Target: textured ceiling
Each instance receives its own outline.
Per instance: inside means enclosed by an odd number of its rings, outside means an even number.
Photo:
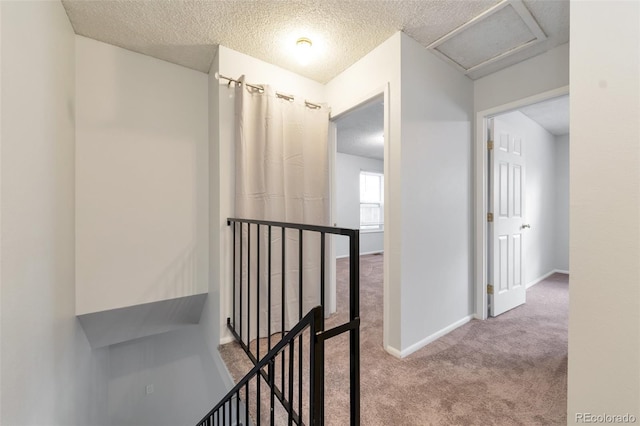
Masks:
[[[315,0],[243,0],[230,1],[200,0],[171,1],[167,0],[127,1],[62,0],[74,30],[78,34],[201,71],[207,72],[218,45],[222,45],[295,72],[320,82],[325,83],[361,58],[397,31],[401,30],[425,46],[457,28],[496,4],[498,0]],[[530,0],[524,2],[549,38],[543,42],[468,75],[472,78],[477,78],[540,53],[569,40],[569,2],[565,0]],[[298,37],[307,37],[313,40],[314,60],[306,66],[300,65],[290,53]],[[507,39],[511,36],[506,29],[503,36]]]
[[[384,159],[384,141],[383,137],[384,121],[384,106],[382,98],[362,106],[348,113],[344,116],[336,120],[337,136],[337,152],[382,160]]]
[[[533,120],[552,134],[558,136],[568,134],[570,130],[570,121],[569,96],[564,96],[534,104],[518,110]]]

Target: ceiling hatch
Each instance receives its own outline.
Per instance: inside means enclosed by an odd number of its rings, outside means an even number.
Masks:
[[[545,34],[521,0],[504,0],[475,18],[437,40],[428,46],[434,53],[452,64],[465,73],[469,73],[543,41],[547,38]]]

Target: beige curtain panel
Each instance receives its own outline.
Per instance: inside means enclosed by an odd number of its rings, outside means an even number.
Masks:
[[[324,106],[318,109],[308,108],[301,102],[279,98],[271,87],[267,86],[261,91],[243,84],[236,86],[235,189],[235,216],[242,218],[322,225],[329,225],[329,183],[328,138],[329,110]],[[259,303],[260,337],[267,337],[267,245],[271,244],[272,255],[271,332],[291,329],[299,320],[299,267],[303,269],[303,316],[313,307],[320,303],[320,238],[316,233],[303,233],[303,264],[299,265],[298,253],[299,233],[295,230],[287,231],[283,243],[281,228],[272,228],[272,240],[269,244],[266,227],[261,227],[260,301],[256,297],[257,281],[256,254],[257,229],[252,225],[250,264],[252,269],[249,286],[253,313]],[[285,315],[282,319],[282,243],[286,244],[285,299]],[[247,259],[245,255],[243,267],[242,286],[247,289]],[[251,315],[251,340],[257,337],[255,313]],[[247,246],[247,232],[245,227],[243,234],[243,247]]]

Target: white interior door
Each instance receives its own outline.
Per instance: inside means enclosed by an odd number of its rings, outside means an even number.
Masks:
[[[525,224],[525,183],[524,138],[497,117],[490,121],[490,137],[493,141],[493,149],[489,149],[489,208],[493,218],[489,222],[489,253],[488,278],[489,312],[491,316],[497,316],[526,302],[526,287],[523,281],[524,258],[523,247],[524,230],[529,226]]]

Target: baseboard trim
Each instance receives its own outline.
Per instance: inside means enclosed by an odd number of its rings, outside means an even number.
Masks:
[[[366,252],[362,252],[361,251],[360,256],[366,255],[377,254],[382,254],[385,252],[381,250],[377,250],[375,251]],[[348,258],[350,256],[348,255],[338,255],[340,256],[336,256],[336,259]]]
[[[528,289],[533,286],[537,284],[550,276],[554,273],[555,273],[555,270],[551,270],[551,271],[533,280],[526,284],[526,288]]]
[[[402,357],[401,352],[397,349],[390,346],[386,346],[385,349],[389,354],[399,359],[403,358]]]
[[[418,342],[399,352],[399,358],[404,358],[417,351],[422,348],[428,344],[445,335],[467,323],[473,319],[475,315],[469,315],[465,317],[434,333],[430,335]],[[387,351],[391,353],[390,350],[392,348],[387,348]],[[396,355],[393,352],[392,355]]]
[[[231,335],[227,336],[224,336],[220,338],[220,345],[222,345],[230,343],[234,341],[236,339]]]
[[[569,271],[562,270],[556,269],[554,269],[542,276],[533,280],[526,285],[526,289],[528,289],[533,286],[544,280],[550,276],[556,273],[569,274]]]

